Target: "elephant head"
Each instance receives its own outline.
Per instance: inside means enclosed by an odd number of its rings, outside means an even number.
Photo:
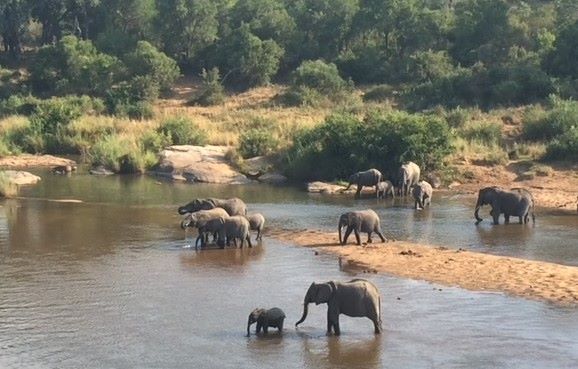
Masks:
[[[182,215],[187,213],[191,213],[196,212],[200,210],[209,210],[215,208],[215,206],[214,202],[210,199],[195,199],[187,204],[178,208],[178,213]]]
[[[475,209],[474,216],[476,220],[478,225],[483,219],[479,217],[479,209],[484,205],[488,204],[492,204],[496,201],[497,193],[496,191],[497,187],[485,187],[487,188],[480,189],[479,192],[477,201]]]
[[[250,326],[255,323],[257,322],[260,317],[265,311],[264,309],[255,309],[249,314],[247,328],[247,337],[251,336],[250,335]]]
[[[344,191],[347,191],[353,184],[357,184],[359,180],[360,173],[358,172],[359,173],[355,173],[349,176],[348,181],[349,183],[347,187]]]
[[[181,227],[182,229],[186,229],[188,227],[194,227],[194,224],[192,214],[190,214],[184,218],[181,223]]]
[[[351,223],[351,213],[345,213],[340,216],[338,224],[339,243],[343,245],[342,236],[342,228],[345,227],[349,226]]]
[[[304,301],[304,307],[303,314],[301,318],[295,325],[296,326],[302,323],[306,319],[308,312],[308,304],[313,302],[317,305],[324,303],[328,303],[333,296],[336,289],[334,282],[321,283],[317,283],[313,282],[310,286],[305,296]]]

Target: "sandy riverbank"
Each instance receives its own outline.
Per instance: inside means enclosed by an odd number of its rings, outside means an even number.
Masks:
[[[340,262],[359,266],[365,270],[385,273],[401,277],[428,281],[448,286],[456,286],[475,291],[495,291],[532,299],[545,300],[556,304],[578,306],[578,267],[565,266],[557,264],[472,252],[460,249],[458,250],[399,241],[372,244],[361,247],[353,245],[343,246],[338,245],[337,234],[311,230],[298,231],[271,230],[268,236],[304,247],[312,247],[321,252],[333,254],[339,256]]]

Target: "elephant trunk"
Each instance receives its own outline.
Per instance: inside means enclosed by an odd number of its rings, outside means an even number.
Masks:
[[[480,209],[482,205],[479,199],[478,202],[477,202],[474,214],[474,216],[477,222],[476,221],[476,225],[480,223],[483,219],[479,217],[479,209]]]
[[[253,325],[253,321],[251,315],[248,319],[247,330],[247,337],[250,337],[250,327],[252,323]]]
[[[309,302],[307,301],[305,301],[303,310],[303,314],[299,321],[295,323],[295,325],[296,327],[303,322],[306,318],[308,314],[308,306]]]

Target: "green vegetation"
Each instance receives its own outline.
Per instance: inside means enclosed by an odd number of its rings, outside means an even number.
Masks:
[[[16,195],[18,191],[18,189],[16,185],[10,181],[7,175],[2,171],[0,171],[0,198],[5,197],[12,197]]]
[[[361,168],[369,168],[374,167],[389,175],[394,174],[402,161],[412,160],[428,170],[436,169],[442,166],[444,157],[452,152],[451,137],[449,127],[445,121],[437,117],[401,112],[370,113],[362,120],[350,115],[335,115],[330,117],[322,124],[312,129],[302,131],[296,135],[293,146],[288,151],[286,161],[286,171],[292,178],[303,179],[318,179],[331,180],[344,178]]]
[[[202,90],[199,95],[189,102],[192,105],[199,105],[204,106],[219,105],[224,103],[226,97],[223,85],[222,86],[219,70],[216,66],[209,70],[203,69],[201,75],[203,83],[202,84]]]
[[[157,129],[157,132],[167,137],[170,143],[176,145],[202,145],[206,144],[206,134],[201,130],[191,121],[185,117],[175,117],[164,120]]]
[[[239,141],[239,153],[244,158],[250,158],[252,157],[270,154],[278,148],[279,144],[278,140],[273,136],[271,131],[261,128],[253,128],[241,134]]]

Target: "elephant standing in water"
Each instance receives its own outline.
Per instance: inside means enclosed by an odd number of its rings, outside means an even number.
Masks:
[[[247,337],[251,336],[250,335],[250,326],[255,323],[257,323],[256,329],[256,333],[260,333],[261,329],[263,329],[264,334],[268,334],[268,328],[270,327],[277,328],[280,334],[282,332],[284,320],[286,316],[284,312],[279,308],[275,308],[268,309],[256,309],[251,312],[248,318],[247,331]]]
[[[192,201],[185,205],[178,208],[178,213],[182,215],[183,214],[196,212],[200,210],[208,210],[216,208],[221,208],[225,209],[230,216],[241,215],[246,215],[247,211],[247,207],[245,203],[239,198],[224,199],[210,198],[205,199],[196,199]]]
[[[382,181],[383,177],[382,173],[376,169],[368,169],[370,170],[355,173],[350,176],[348,180],[349,184],[344,191],[347,191],[353,184],[357,185],[357,190],[355,196],[357,198],[359,198],[363,186],[375,186],[376,190],[376,198],[378,195],[378,184]]]
[[[216,225],[215,227],[217,230],[219,237],[218,243],[221,248],[225,248],[225,243],[228,245],[232,239],[235,246],[237,246],[237,239],[240,239],[240,246],[242,249],[244,245],[244,241],[247,241],[249,247],[252,247],[249,231],[250,227],[249,222],[244,216],[232,216],[227,218],[219,218],[220,226]]]
[[[385,198],[390,195],[392,196],[390,197],[395,197],[395,188],[392,182],[388,180],[387,180],[380,182],[377,187],[378,189],[378,197],[381,198]]]
[[[419,183],[413,186],[412,191],[413,196],[415,201],[415,209],[422,209],[431,204],[431,199],[433,192],[433,188],[428,182],[424,181],[420,181]]]
[[[189,214],[181,223],[181,228],[186,229],[188,227],[196,227],[198,230],[198,236],[195,242],[195,248],[201,241],[201,247],[205,247],[209,234],[215,235],[218,231],[221,218],[228,218],[229,216],[225,210],[221,208],[215,208],[208,210],[202,210]]]
[[[515,189],[510,191],[502,189],[498,187],[487,187],[479,190],[479,192],[474,214],[476,221],[476,225],[480,223],[483,219],[479,217],[479,209],[484,205],[489,204],[492,208],[490,213],[493,218],[493,224],[499,224],[499,218],[500,214],[504,214],[505,224],[508,224],[510,215],[519,217],[519,224],[529,223],[529,213],[532,212],[532,216],[533,222],[535,222],[534,209],[534,202],[532,194],[528,191],[524,189]]]
[[[259,213],[251,213],[253,214],[248,214],[246,217],[249,222],[250,226],[250,230],[252,230],[257,231],[257,235],[256,240],[258,241],[262,239],[262,232],[264,227],[265,221],[265,219],[263,215]]]
[[[380,220],[378,215],[372,209],[367,209],[367,210],[348,212],[340,216],[338,226],[339,242],[343,245],[345,245],[350,234],[353,230],[354,232],[358,246],[362,244],[361,243],[359,232],[364,232],[368,233],[368,243],[372,242],[371,236],[373,232],[377,233],[383,242],[387,242],[381,231],[380,226]],[[347,227],[343,240],[341,232],[343,227]]]
[[[332,329],[336,335],[340,335],[339,318],[340,313],[352,317],[366,317],[373,321],[374,327],[374,332],[377,334],[381,333],[382,328],[380,294],[376,286],[367,280],[361,279],[354,279],[348,282],[338,282],[332,281],[324,283],[312,283],[307,292],[304,299],[304,308],[302,318],[294,325],[297,326],[306,319],[308,312],[308,304],[313,302],[317,305],[324,303],[328,304],[327,319],[327,335],[331,334]]]
[[[411,187],[419,182],[420,176],[420,169],[418,165],[411,161],[401,165],[398,174],[398,185],[397,190],[401,196],[407,196]]]

